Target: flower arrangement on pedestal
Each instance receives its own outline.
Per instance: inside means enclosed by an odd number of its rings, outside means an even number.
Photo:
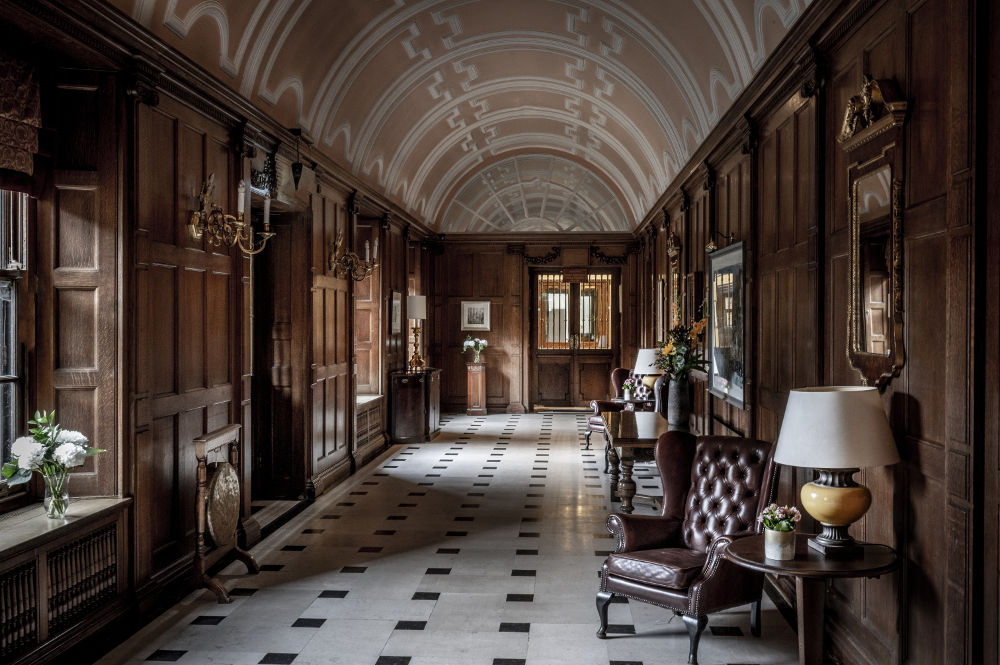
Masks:
[[[488,345],[486,339],[474,338],[467,334],[467,336],[463,344],[463,352],[467,351],[471,349],[473,352],[473,363],[480,363],[480,352]]]
[[[95,455],[105,450],[87,446],[88,438],[78,431],[62,429],[55,421],[55,412],[35,413],[34,419],[29,420],[29,436],[18,437],[13,443],[11,449],[12,461],[4,464],[0,473],[10,486],[27,483],[33,472],[38,472],[44,479],[46,491],[45,506],[48,517],[55,519],[64,518],[68,504],[68,491],[69,469],[83,464],[86,457]]]

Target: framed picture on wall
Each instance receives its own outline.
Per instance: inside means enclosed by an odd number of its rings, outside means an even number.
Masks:
[[[709,392],[739,408],[744,408],[745,351],[744,346],[745,299],[744,244],[741,242],[711,253],[708,257],[709,278],[708,289],[708,313],[707,358],[709,362]]]
[[[393,291],[391,295],[391,334],[397,334],[401,332],[401,293],[399,292]]]
[[[461,331],[490,331],[490,301],[461,301]]]

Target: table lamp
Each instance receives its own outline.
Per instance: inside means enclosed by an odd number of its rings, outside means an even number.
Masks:
[[[413,327],[414,343],[414,351],[412,356],[409,361],[409,369],[412,371],[418,371],[423,369],[425,363],[419,351],[419,340],[421,329],[420,322],[426,318],[426,296],[418,295],[407,295],[407,310],[408,318],[417,321]]]
[[[826,556],[848,558],[859,555],[860,548],[848,532],[849,526],[863,516],[872,502],[868,488],[854,481],[852,475],[861,468],[895,464],[900,459],[893,436],[877,390],[873,387],[842,386],[838,387],[814,387],[791,390],[785,411],[774,455],[775,462],[792,466],[815,468],[819,474],[818,479],[803,486],[800,495],[803,508],[822,525],[822,533],[808,540],[808,546]]]
[[[634,376],[643,376],[643,382],[647,387],[652,388],[658,376],[664,372],[655,366],[657,349],[653,348],[641,348],[638,351],[633,371]]]

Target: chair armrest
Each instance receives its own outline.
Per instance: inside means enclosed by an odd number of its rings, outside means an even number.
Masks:
[[[656,516],[613,513],[607,517],[606,527],[616,540],[616,553],[675,546],[680,534],[681,520]]]
[[[734,540],[756,534],[756,530],[745,530],[717,538],[708,548],[706,562],[700,575],[690,587],[689,596],[691,605],[690,610],[698,615],[729,607],[754,601],[759,599],[764,573],[758,573],[739,566],[726,558],[725,551]]]
[[[616,412],[624,411],[624,403],[619,403],[603,400],[591,400],[590,405],[594,412],[594,414],[598,414],[603,411]]]

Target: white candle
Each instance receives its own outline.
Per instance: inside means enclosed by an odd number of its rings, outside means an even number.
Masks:
[[[365,242],[365,260],[367,263],[370,259],[370,249],[369,242],[367,239]]]
[[[374,241],[373,257],[373,260],[377,260],[379,241],[377,237]]]
[[[238,213],[241,217],[245,211],[245,197],[246,189],[245,184],[243,180],[241,180],[238,187],[238,196],[237,207]]]
[[[264,226],[266,230],[269,226],[270,202],[270,196],[266,196],[264,202],[264,209],[263,216]]]
[[[251,214],[251,196],[252,198],[251,187],[249,181],[245,181],[245,197],[244,210],[247,222],[251,221],[250,220]]]

